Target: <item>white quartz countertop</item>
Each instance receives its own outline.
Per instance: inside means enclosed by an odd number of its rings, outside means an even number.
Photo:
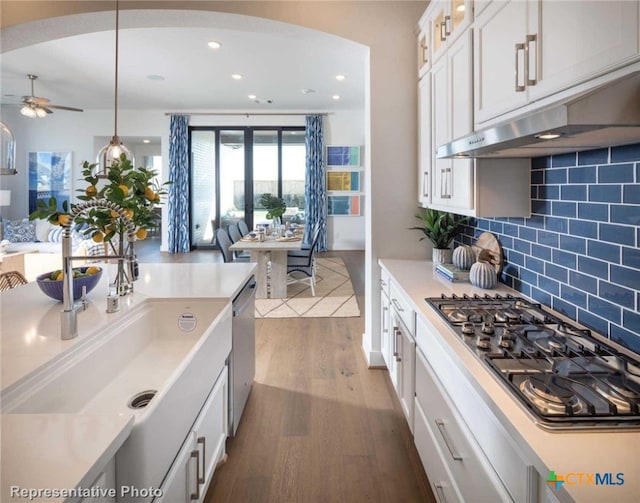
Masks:
[[[42,370],[71,351],[80,350],[97,337],[106,327],[122,318],[146,300],[176,298],[227,299],[230,303],[255,270],[255,263],[210,263],[158,264],[140,263],[140,278],[134,285],[134,293],[120,299],[120,311],[110,314],[106,314],[106,296],[108,288],[108,276],[106,267],[98,286],[87,295],[88,305],[86,310],[78,313],[78,337],[63,342],[60,335],[60,314],[62,304],[46,296],[35,282],[4,292],[0,294],[0,388],[3,395],[20,392],[20,387],[38,376]],[[90,484],[94,480],[83,480],[97,466],[109,460],[129,434],[134,420],[134,412],[109,415],[83,414],[2,414],[2,501],[23,501],[24,499],[8,499],[10,486],[23,484],[29,488],[51,488],[68,489],[80,484]],[[62,501],[53,498],[44,501]]]
[[[503,385],[464,344],[433,309],[425,301],[425,297],[436,297],[442,294],[509,293],[522,297],[520,293],[500,284],[497,289],[489,291],[477,288],[465,282],[452,283],[434,273],[431,261],[387,259],[380,259],[379,263],[406,293],[418,315],[429,321],[441,336],[455,363],[469,380],[515,441],[520,449],[545,480],[549,475],[549,471],[553,470],[559,475],[576,474],[611,473],[615,482],[616,474],[623,473],[624,485],[600,485],[578,484],[579,476],[575,475],[571,480],[577,483],[570,485],[565,483],[559,491],[552,493],[562,501],[591,502],[638,502],[640,493],[640,430],[597,431],[593,430],[552,432],[543,430],[534,423],[533,419]]]

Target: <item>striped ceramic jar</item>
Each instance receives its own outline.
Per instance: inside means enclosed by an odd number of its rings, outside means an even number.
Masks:
[[[496,287],[497,283],[497,275],[495,267],[487,261],[478,261],[473,264],[470,270],[470,274],[469,279],[472,285],[484,289],[492,289]]]
[[[475,253],[471,247],[467,245],[460,245],[454,249],[452,259],[453,265],[459,269],[465,270],[469,270],[472,266],[476,259]]]

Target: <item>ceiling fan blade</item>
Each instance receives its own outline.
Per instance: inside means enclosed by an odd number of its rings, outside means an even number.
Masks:
[[[72,107],[49,104],[48,107],[51,108],[63,110],[68,111],[81,112],[85,111],[83,109]]]
[[[48,103],[49,103],[50,100],[46,98],[33,96],[22,96],[22,102],[26,104],[44,105]]]
[[[42,111],[43,109],[47,114],[51,114],[54,112],[48,108],[49,107],[39,105],[39,107]]]

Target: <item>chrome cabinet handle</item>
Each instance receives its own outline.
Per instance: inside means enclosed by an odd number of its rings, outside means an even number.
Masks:
[[[204,437],[198,437],[197,439],[197,443],[203,445],[202,456],[202,474],[201,478],[198,474],[198,481],[200,484],[204,484],[205,480],[206,462],[206,438]]]
[[[440,199],[450,199],[451,195],[448,190],[449,183],[447,183],[449,176],[448,174],[451,172],[451,168],[441,168],[441,182]]]
[[[443,490],[443,486],[441,483],[437,483],[436,485],[435,483],[435,488],[438,495],[438,498],[441,503],[446,503],[446,498]]]
[[[532,86],[537,84],[537,59],[535,56],[531,57],[531,43],[535,43],[536,55],[537,53],[537,34],[527,34],[526,37],[525,63],[526,81],[526,86]],[[535,72],[535,78],[531,79],[530,76],[530,61],[532,60],[534,64]]]
[[[424,171],[423,176],[423,196],[428,196],[430,191],[428,185],[429,185],[429,181],[428,177],[429,173],[428,171]]]
[[[435,423],[438,428],[443,439],[453,459],[460,462],[463,458],[461,454],[459,454],[448,435],[445,428],[445,422],[441,419],[436,419]]]
[[[396,342],[396,352],[394,355],[396,358],[396,362],[401,362],[401,360],[400,353],[398,349],[399,345],[397,342],[397,337],[400,336],[401,336],[401,331],[398,329],[394,335],[394,338]]]
[[[448,24],[449,26],[451,21],[451,16],[447,15],[444,17],[445,35],[447,37],[451,35],[451,30],[447,28]]]
[[[420,62],[421,60],[421,66],[424,66],[428,61],[428,53],[427,49],[428,49],[426,41],[426,35],[425,35],[421,38],[420,42],[421,56]]]
[[[525,54],[525,44],[521,43],[517,43],[515,46],[515,92],[525,92],[525,85],[519,85],[519,66],[518,64],[519,60],[518,55],[521,50]]]
[[[388,307],[384,306],[383,307],[383,332],[386,333],[388,332],[388,327],[384,326],[386,325],[386,317],[384,313],[385,313],[388,311]]]
[[[392,302],[397,311],[402,312],[404,312],[404,310],[397,300],[396,298],[392,298]]]
[[[191,458],[196,457],[196,493],[189,496],[191,500],[200,500],[200,485],[199,481],[200,463],[199,450],[192,450],[190,456]]]
[[[393,342],[393,355],[396,359],[398,355],[397,346],[397,339],[398,327],[394,327]]]
[[[446,42],[446,28],[445,23],[444,21],[440,23],[440,41],[444,42],[445,40]]]

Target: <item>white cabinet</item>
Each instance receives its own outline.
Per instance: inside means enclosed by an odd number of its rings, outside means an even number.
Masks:
[[[597,77],[638,59],[639,52],[638,37],[639,1],[623,1],[563,2],[551,0],[495,0],[476,18],[474,27],[475,121],[476,126],[537,100]]]
[[[473,128],[472,85],[472,33],[470,29],[450,47],[445,56],[432,66],[432,114],[433,144],[434,148],[471,132]],[[434,159],[431,195],[432,206],[454,212],[467,211],[473,209],[473,165],[470,159]]]
[[[420,207],[427,207],[431,202],[431,192],[432,166],[434,151],[432,144],[431,115],[431,72],[427,72],[419,81],[418,112],[419,119],[418,128],[419,139],[418,140],[419,150],[418,157],[419,161],[418,172],[418,202]]]
[[[431,34],[432,59],[434,62],[442,56],[448,48],[466,29],[470,24],[473,18],[473,0],[444,0],[443,1],[433,2],[428,9],[428,23],[430,28]]]
[[[423,18],[419,21],[417,41],[417,65],[419,78],[423,77],[425,73],[429,70],[431,62],[431,48],[430,29],[430,25],[423,15]]]
[[[415,312],[399,288],[391,280],[390,292],[391,313],[390,317],[391,339],[390,343],[391,355],[389,366],[390,376],[411,431],[413,431],[415,382]]]
[[[380,321],[381,333],[381,351],[383,359],[389,369],[391,365],[391,343],[390,314],[389,285],[389,278],[385,271],[381,270],[380,288],[381,294],[381,317]]]
[[[161,487],[163,495],[154,501],[158,503],[173,503],[202,502],[213,475],[217,463],[221,460],[225,453],[225,442],[227,429],[228,399],[228,369],[226,365],[218,378],[173,464]]]

